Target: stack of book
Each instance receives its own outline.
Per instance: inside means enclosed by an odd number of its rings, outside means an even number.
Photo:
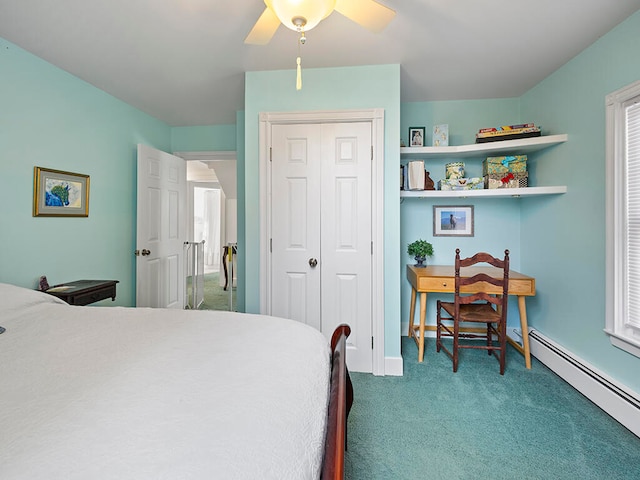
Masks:
[[[476,136],[476,143],[483,143],[496,141],[517,139],[535,137],[541,136],[541,132],[540,127],[537,127],[532,123],[486,128],[480,129]]]
[[[425,164],[423,160],[414,160],[416,161],[411,161],[406,165],[401,165],[401,190],[425,190]]]
[[[408,164],[400,166],[400,190],[435,190],[435,186],[434,181],[430,178],[429,173],[425,168],[425,164],[424,160],[409,161]]]

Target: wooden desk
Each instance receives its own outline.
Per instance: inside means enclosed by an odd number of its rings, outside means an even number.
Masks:
[[[416,267],[412,265],[407,265],[407,276],[412,288],[408,337],[413,337],[419,349],[418,361],[422,363],[424,356],[424,330],[436,330],[435,326],[425,326],[427,293],[455,293],[455,266],[438,266]],[[530,369],[531,365],[525,297],[535,295],[535,279],[510,269],[509,276],[509,295],[516,295],[518,299],[518,304],[523,343],[522,347],[509,336],[507,341],[524,356],[526,368]],[[485,267],[467,267],[461,269],[461,276],[466,277],[482,272],[486,273],[491,276],[501,276],[503,271],[490,266]],[[420,322],[418,326],[414,325],[415,306],[417,293],[420,293]],[[489,293],[501,294],[502,290],[488,283],[482,286],[482,290]],[[472,293],[469,289],[462,292]]]
[[[87,305],[104,299],[111,298],[114,302],[116,295],[116,284],[120,282],[113,280],[80,280],[54,286],[44,292],[56,296],[71,305]]]

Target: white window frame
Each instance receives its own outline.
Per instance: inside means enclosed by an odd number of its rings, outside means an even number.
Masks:
[[[626,116],[624,112],[629,101],[640,101],[640,80],[608,95],[606,99],[606,303],[606,316],[605,331],[609,336],[611,344],[640,358],[640,329],[637,325],[638,320],[629,322],[629,296],[628,292],[629,264],[627,252],[628,247],[627,234],[628,224],[627,145]]]

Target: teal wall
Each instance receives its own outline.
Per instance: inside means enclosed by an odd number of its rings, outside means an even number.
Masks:
[[[173,152],[198,151],[236,151],[237,147],[237,133],[235,124],[227,125],[194,126],[186,127],[173,127],[171,130],[171,144]]]
[[[432,264],[453,264],[456,248],[460,248],[463,256],[480,251],[486,251],[501,257],[505,249],[509,249],[512,268],[518,270],[521,261],[520,214],[521,203],[526,199],[501,198],[491,199],[403,198],[400,209],[401,215],[400,227],[402,275],[401,284],[401,305],[402,331],[405,336],[408,330],[410,298],[411,289],[405,275],[406,264],[415,262],[406,252],[408,244],[419,238],[427,240],[434,246],[434,256],[427,260]],[[450,145],[466,145],[475,143],[475,133],[483,127],[518,123],[522,121],[519,110],[519,98],[507,99],[403,103],[401,107],[401,138],[407,146],[409,127],[426,127],[425,145],[431,145],[433,125],[449,124]],[[433,237],[433,207],[444,205],[472,205],[474,209],[474,237]],[[481,177],[483,156],[468,158],[428,159],[425,163],[425,168],[436,183],[445,176],[445,163],[460,161],[465,162],[465,177]],[[445,295],[429,294],[427,300],[427,325],[435,325],[436,300],[449,298]],[[519,328],[517,304],[513,298],[507,323],[515,328]],[[400,158],[403,164],[407,164],[408,158]],[[420,320],[416,311],[415,322]]]
[[[536,199],[526,203],[522,211],[522,268],[537,277],[538,294],[529,309],[531,325],[584,359],[640,393],[640,359],[612,346],[603,330],[605,323],[605,95],[640,79],[638,48],[640,44],[640,12],[637,12],[522,97],[521,106],[523,117],[535,119],[552,131],[569,135],[568,142],[543,153],[536,163],[534,174],[538,182],[545,184],[567,184],[569,193],[555,199]]]
[[[171,127],[0,38],[0,75],[3,87],[0,91],[0,172],[6,199],[11,199],[0,211],[0,281],[33,288],[40,275],[46,275],[50,284],[83,278],[119,279],[116,302],[102,301],[106,305],[135,305],[135,267],[136,189],[136,152],[138,142],[166,151],[237,150],[237,125]],[[34,165],[90,175],[89,218],[48,218],[32,216]]]
[[[400,229],[398,192],[400,108],[400,65],[377,66],[313,69],[303,70],[303,87],[300,92],[295,90],[295,71],[247,72],[245,82],[245,156],[244,169],[245,199],[244,238],[239,242],[244,242],[246,264],[244,268],[246,311],[259,312],[259,165],[258,161],[259,139],[258,135],[259,113],[314,110],[340,110],[364,108],[383,108],[385,113],[385,137],[384,234],[385,356],[390,357],[400,356],[400,296],[399,233]]]
[[[0,174],[3,192],[3,206],[0,210],[0,281],[32,288],[36,286],[39,275],[47,275],[50,284],[85,278],[116,279],[120,281],[115,304],[133,306],[135,299],[135,262],[133,253],[135,241],[136,144],[144,143],[159,149],[170,151],[170,129],[166,124],[143,113],[6,41],[0,39]],[[34,165],[90,175],[89,218],[49,218],[32,216]]]
[[[450,145],[463,145],[475,143],[475,134],[481,126],[504,125],[515,124],[519,122],[520,115],[519,108],[519,99],[515,98],[502,99],[451,101],[401,103],[401,138],[405,145],[409,146],[408,135],[410,127],[426,127],[426,133],[425,146],[431,145],[432,135],[432,129],[434,125],[449,124]]]

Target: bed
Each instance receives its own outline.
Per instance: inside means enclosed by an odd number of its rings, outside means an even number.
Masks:
[[[0,336],[0,477],[5,480],[27,479],[292,479],[343,478],[347,415],[354,397],[345,362],[345,343],[350,327],[341,325],[328,343],[321,333],[303,324],[279,318],[241,313],[114,307],[73,307],[48,294],[0,283],[0,325],[6,329]]]

